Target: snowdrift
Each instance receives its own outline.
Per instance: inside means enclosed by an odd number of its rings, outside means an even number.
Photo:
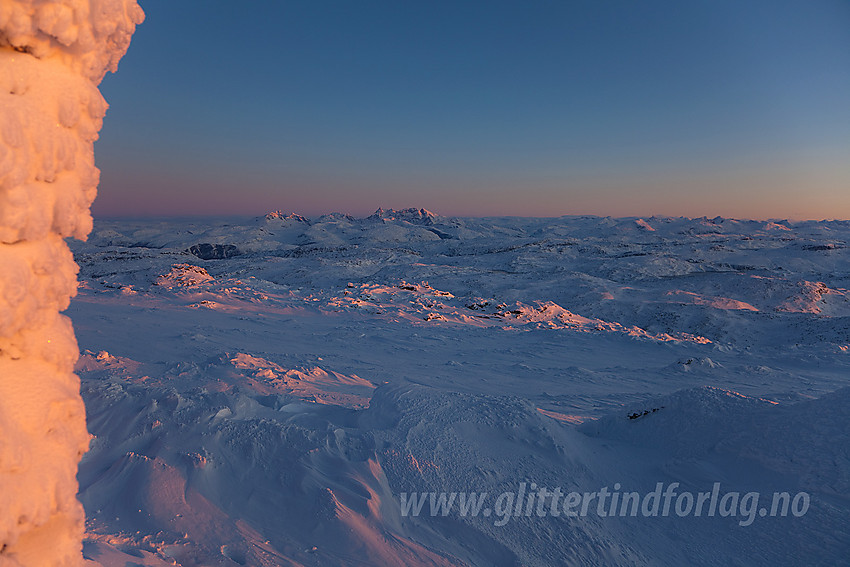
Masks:
[[[98,223],[89,243],[75,245],[83,286],[70,308],[84,353],[77,366],[94,441],[80,469],[81,497],[88,517],[85,556],[102,564],[259,565],[710,565],[839,564],[850,554],[850,459],[846,429],[850,330],[840,302],[847,289],[848,258],[840,245],[850,230],[848,222],[801,223],[669,218],[456,219],[415,210],[379,212],[364,220],[340,213],[311,219],[279,211],[264,217],[215,223],[172,221]],[[552,513],[553,490],[590,498],[585,514]],[[204,242],[241,252],[201,258],[191,248]],[[620,503],[638,494],[638,508],[610,508],[615,491]],[[668,514],[661,513],[669,489]]]

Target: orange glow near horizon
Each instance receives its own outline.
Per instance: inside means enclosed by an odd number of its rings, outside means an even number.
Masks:
[[[336,211],[360,216],[369,214],[379,207],[390,208],[423,207],[445,216],[556,216],[578,214],[621,217],[636,216],[671,216],[806,220],[850,219],[850,191],[847,186],[848,167],[824,167],[810,171],[781,168],[772,173],[757,171],[730,171],[689,176],[686,172],[676,172],[653,179],[646,176],[611,175],[600,178],[573,179],[563,183],[553,180],[511,178],[495,179],[466,179],[459,183],[440,178],[404,180],[389,176],[379,181],[303,175],[291,182],[274,183],[256,172],[242,176],[239,171],[195,178],[164,173],[123,171],[104,175],[93,209],[95,216],[109,217],[134,216],[193,216],[259,215],[277,209],[313,216]]]

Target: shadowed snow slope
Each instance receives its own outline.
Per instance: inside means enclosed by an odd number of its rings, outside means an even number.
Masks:
[[[88,521],[86,556],[104,565],[708,565],[841,564],[850,554],[850,442],[848,434],[850,330],[846,302],[850,268],[845,246],[850,223],[668,218],[460,219],[409,208],[358,219],[338,213],[311,219],[280,211],[255,219],[99,222],[88,244],[74,244],[83,284],[71,307],[84,353],[78,364],[93,442],[78,475]],[[583,514],[569,516],[552,503],[555,490],[587,500]],[[240,251],[203,259],[189,250],[202,244]]]

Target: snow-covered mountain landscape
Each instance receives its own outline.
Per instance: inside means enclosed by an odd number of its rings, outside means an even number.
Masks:
[[[1,0],[0,25],[0,567],[279,566],[699,566],[850,565],[850,220],[795,220],[849,218],[850,5],[841,2],[581,3],[142,2],[135,0]],[[422,208],[367,210],[362,204],[418,202],[458,216],[443,216]]]
[[[80,266],[78,294],[69,309],[82,355],[77,365],[92,441],[78,474],[87,521],[84,555],[101,565],[837,565],[850,558],[850,265],[850,221],[799,222],[670,217],[447,218],[422,209],[380,210],[364,219],[338,213],[311,218],[279,210],[259,218],[98,220],[87,242],[68,241]],[[615,513],[598,504],[602,493],[650,495],[660,485],[675,492],[737,494],[700,514],[674,495],[668,513]],[[485,495],[478,514],[454,507],[410,513],[412,497]],[[596,496],[580,515],[568,516],[549,504],[554,490]],[[775,492],[795,500],[786,515],[770,509]]]

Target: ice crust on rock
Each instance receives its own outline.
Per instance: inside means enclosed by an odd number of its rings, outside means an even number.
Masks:
[[[106,72],[115,70],[129,43],[131,34],[145,16],[135,0],[3,0],[0,7],[0,265],[0,437],[0,565],[81,565],[84,512],[77,498],[77,465],[89,442],[83,402],[79,393],[79,380],[72,370],[79,353],[70,320],[60,314],[76,291],[77,267],[63,237],[85,239],[93,226],[89,208],[96,194],[99,172],[95,166],[93,149],[107,106],[97,87]]]

